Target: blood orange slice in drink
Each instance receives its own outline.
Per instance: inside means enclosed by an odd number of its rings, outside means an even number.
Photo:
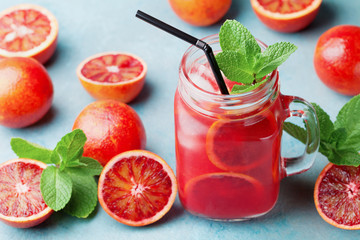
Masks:
[[[258,166],[267,159],[272,157],[274,138],[277,137],[278,130],[275,118],[271,112],[268,112],[267,116],[263,115],[257,116],[256,118],[247,120],[228,120],[222,119],[214,122],[208,131],[206,138],[206,150],[209,160],[218,168],[226,171],[235,172],[243,172],[254,168]]]
[[[53,210],[46,205],[42,197],[40,190],[40,180],[42,172],[47,166],[47,165],[39,161],[27,159],[14,159],[1,164],[0,167],[0,220],[11,226],[19,228],[27,228],[35,226],[43,222],[52,214]]]
[[[5,10],[0,13],[0,56],[7,57],[33,57],[41,63],[45,63],[53,54],[56,48],[58,32],[58,24],[54,15],[44,8],[39,6],[28,4],[21,4]]]
[[[315,18],[317,14],[322,1],[323,0],[251,0],[251,4],[254,11],[258,17],[265,25],[274,30],[281,32],[295,32],[300,30],[304,28],[310,24]]]
[[[317,179],[315,186],[314,195],[315,205],[318,212],[325,221],[334,226],[342,229],[355,230],[360,229],[360,167],[344,166],[339,166],[329,163],[322,171]]]
[[[111,159],[104,168],[99,178],[98,193],[99,202],[105,211],[114,219],[124,224],[132,226],[142,226],[150,224],[162,218],[170,209],[174,202],[177,192],[177,185],[175,176],[172,170],[164,160],[157,155],[148,151],[142,150],[132,150],[120,154]]]
[[[126,103],[130,102],[139,94],[143,87],[147,70],[147,65],[140,57],[128,53],[110,52],[108,53],[101,53],[90,57],[86,59],[81,63],[79,65],[77,69],[77,75],[86,91],[93,97],[98,100],[109,99],[117,100]]]
[[[185,186],[183,201],[188,210],[196,215],[203,215],[215,219],[232,219],[259,214],[257,201],[265,197],[263,187],[259,181],[254,178],[247,175],[236,173],[211,173],[207,174],[201,175],[190,180]]]

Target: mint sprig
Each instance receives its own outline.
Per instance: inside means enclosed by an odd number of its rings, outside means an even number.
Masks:
[[[48,164],[48,167],[43,171],[40,182],[40,189],[45,202],[49,207],[55,211],[63,210],[71,215],[80,218],[87,218],[93,211],[97,204],[97,185],[94,176],[98,175],[102,172],[102,167],[100,163],[94,159],[87,157],[83,157],[83,148],[86,141],[86,136],[82,130],[77,129],[63,136],[53,150],[48,149],[20,138],[12,138],[10,143],[13,150],[19,158],[28,158],[38,160]]]
[[[334,123],[331,120],[329,116],[319,105],[312,103],[316,111],[318,117],[320,129],[320,143],[319,152],[326,156],[330,162],[337,165],[358,166],[360,165],[360,153],[359,155],[360,147],[360,95],[357,95],[344,105],[338,114]],[[303,143],[306,143],[306,130],[303,128],[289,122],[285,122],[283,128],[286,132]]]
[[[241,83],[241,85],[235,85],[231,91],[232,94],[239,93],[252,90],[266,82],[267,79],[265,77],[283,63],[297,48],[295,45],[287,42],[281,42],[271,45],[262,52],[261,49],[253,35],[240,23],[235,20],[228,20],[220,27],[219,40],[222,51],[215,56],[220,69],[229,80]]]

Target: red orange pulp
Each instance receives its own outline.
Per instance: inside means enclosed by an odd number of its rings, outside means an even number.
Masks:
[[[46,220],[53,212],[45,203],[40,192],[40,180],[42,172],[47,166],[47,165],[39,161],[28,159],[14,159],[1,164],[0,167],[0,220],[11,226],[19,228],[27,228],[35,226]]]
[[[346,166],[339,166],[329,163],[321,172],[315,184],[314,197],[316,209],[320,215],[325,221],[334,226],[342,229],[355,230],[360,229],[360,167]]]
[[[300,30],[304,28],[310,24],[315,18],[317,14],[322,1],[323,0],[251,0],[251,4],[255,13],[260,20],[267,26],[272,29],[281,32],[295,32]]]
[[[41,63],[45,63],[53,54],[56,48],[58,33],[58,24],[56,19],[53,14],[46,9],[40,6],[29,4],[21,4],[5,10],[0,13],[0,56],[7,57],[33,57]]]
[[[165,161],[157,155],[148,151],[142,150],[134,150],[125,152],[116,156],[110,160],[104,168],[99,178],[98,193],[99,202],[105,211],[114,219],[124,224],[132,226],[142,226],[150,224],[162,218],[170,209],[174,202],[177,192],[177,185],[174,173]]]

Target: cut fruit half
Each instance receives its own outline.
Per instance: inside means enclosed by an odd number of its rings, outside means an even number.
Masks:
[[[47,165],[39,161],[27,159],[14,159],[1,164],[0,167],[0,220],[11,226],[19,228],[27,228],[35,226],[43,222],[52,214],[53,210],[48,207],[43,200],[40,188],[40,180],[42,172],[47,166]]]
[[[231,172],[245,172],[258,166],[267,159],[272,157],[268,154],[272,152],[273,142],[272,137],[277,131],[277,126],[276,121],[272,113],[270,111],[267,117],[260,115],[257,120],[246,121],[226,120],[219,120],[213,123],[209,130],[206,137],[206,150],[209,160],[219,169]]]
[[[124,224],[131,226],[142,226],[150,224],[160,219],[169,211],[175,200],[177,192],[177,185],[175,176],[172,170],[164,160],[155,154],[144,150],[132,150],[120,154],[111,159],[104,168],[99,178],[98,193],[99,202],[105,211],[114,219]]]
[[[264,189],[260,182],[254,178],[247,175],[235,173],[210,173],[195,177],[186,184],[184,194],[184,200],[188,210],[196,215],[205,216],[215,219],[228,219],[239,218],[258,214],[257,209],[258,207],[256,201],[264,197]]]
[[[322,171],[317,179],[315,186],[314,195],[315,205],[318,212],[325,221],[334,226],[339,228],[351,230],[356,230],[360,229],[360,167],[344,166],[339,166],[329,163]]]
[[[310,24],[315,18],[317,14],[321,4],[322,0],[251,0],[251,4],[254,11],[258,17],[265,25],[274,30],[281,32],[295,32],[300,30],[304,28]]]
[[[21,4],[5,10],[0,13],[0,56],[7,57],[31,57],[37,59],[40,63],[44,63],[52,56],[56,49],[58,33],[58,24],[56,19],[53,14],[46,9],[37,5],[27,4]]]
[[[147,65],[140,57],[128,53],[110,52],[108,53],[101,53],[90,57],[86,59],[81,63],[79,65],[77,69],[77,75],[81,83],[87,92],[93,97],[98,100],[111,99],[127,103],[131,101],[139,94],[143,87],[147,70]]]

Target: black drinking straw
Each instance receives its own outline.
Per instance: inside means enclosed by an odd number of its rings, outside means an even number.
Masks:
[[[209,62],[211,68],[214,75],[219,88],[222,94],[228,95],[229,93],[221,73],[211,48],[207,43],[188,34],[169,25],[143,12],[138,10],[135,17],[137,17],[175,36],[199,48],[203,50]]]

